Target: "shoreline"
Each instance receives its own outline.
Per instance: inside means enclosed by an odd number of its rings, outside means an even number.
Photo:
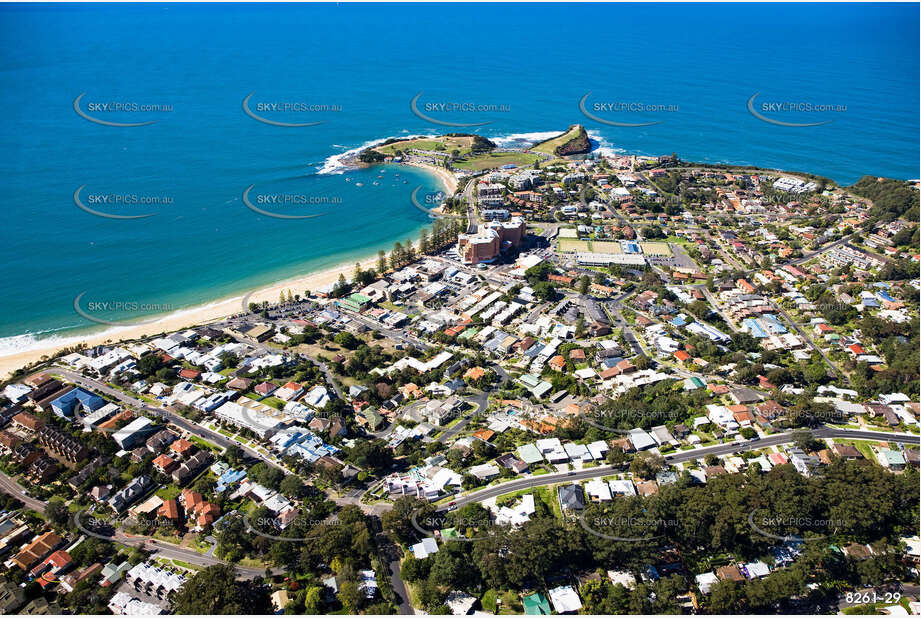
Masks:
[[[113,344],[211,323],[248,310],[242,304],[244,300],[258,303],[264,301],[274,303],[278,301],[279,294],[290,289],[293,294],[303,294],[304,290],[314,291],[336,282],[341,274],[351,280],[357,260],[364,270],[372,268],[376,270],[378,255],[374,254],[345,261],[328,268],[281,280],[245,294],[219,298],[165,315],[155,321],[136,325],[127,324],[113,327],[101,332],[84,336],[75,335],[64,341],[50,341],[44,346],[39,338],[31,349],[0,356],[0,380],[8,380],[14,371],[53,356],[63,349],[83,345],[89,347],[105,344]],[[450,196],[456,191],[457,182],[453,175],[445,169],[427,165],[405,163],[429,171],[442,183]],[[412,245],[418,247],[418,239],[414,239]]]

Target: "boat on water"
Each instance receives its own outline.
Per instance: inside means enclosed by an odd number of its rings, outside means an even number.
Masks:
[[[363,185],[363,183],[358,182],[354,184],[356,185],[354,186],[362,187]]]

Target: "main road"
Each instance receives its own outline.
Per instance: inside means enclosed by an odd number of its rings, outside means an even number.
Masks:
[[[467,504],[480,502],[512,492],[573,481],[578,481],[611,475],[620,470],[610,465],[602,465],[588,469],[529,477],[486,488],[455,499],[453,506],[459,507]],[[664,456],[666,463],[673,464],[686,462],[712,455],[726,455],[743,451],[748,451],[791,442],[793,431],[773,435],[757,440],[724,444],[682,451]],[[915,444],[919,444],[919,435],[863,430],[847,430],[824,426],[811,431],[815,438],[836,438],[870,440],[879,440]],[[445,511],[452,507],[442,506],[437,510]]]

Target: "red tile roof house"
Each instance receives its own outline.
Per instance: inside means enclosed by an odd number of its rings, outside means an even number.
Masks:
[[[772,390],[776,388],[776,386],[768,380],[765,376],[760,375],[756,377],[758,377],[759,383],[759,387],[768,390]]]
[[[784,413],[784,409],[780,404],[773,400],[768,400],[754,407],[759,413],[769,419],[772,419]]]
[[[754,417],[751,412],[747,411],[737,412],[733,414],[735,420],[741,427],[750,426],[754,421]]]
[[[57,582],[57,576],[70,568],[73,563],[71,556],[66,551],[58,550],[53,553],[31,570],[31,576],[38,578],[39,583],[43,588],[52,583]],[[42,575],[42,577],[37,576]]]
[[[203,528],[215,522],[220,516],[220,508],[215,504],[207,502],[199,509],[199,513],[196,522],[199,527]]]
[[[746,293],[752,293],[756,290],[751,284],[744,279],[739,278],[736,283],[736,284],[739,289]]]
[[[866,354],[864,348],[859,344],[852,344],[847,347],[854,357],[860,356]]]
[[[607,369],[601,372],[599,376],[602,380],[606,380],[614,377],[621,374],[621,372],[619,368],[615,366]]]
[[[782,465],[788,463],[788,458],[785,454],[781,453],[769,453],[768,458],[772,464],[777,465]]]
[[[552,369],[558,371],[562,371],[565,367],[566,363],[564,357],[560,355],[557,355],[550,359],[548,363]]]
[[[169,474],[179,465],[171,458],[165,454],[161,454],[152,461],[153,466],[162,474]]]
[[[179,438],[170,445],[170,450],[183,457],[191,456],[197,449],[194,444],[184,438]]]
[[[180,512],[176,499],[171,499],[164,502],[159,508],[157,513],[159,518],[161,517],[177,523],[180,521]]]
[[[676,350],[673,355],[680,362],[685,362],[691,358],[687,352],[683,350]]]
[[[275,384],[268,382],[264,382],[257,385],[254,389],[254,391],[261,395],[267,396],[274,392],[278,388]]]
[[[295,382],[291,381],[286,384],[275,392],[275,396],[285,401],[292,401],[301,396],[304,392],[303,386]]]
[[[200,377],[201,373],[200,371],[192,369],[182,369],[179,373],[179,377],[185,380],[196,380]]]

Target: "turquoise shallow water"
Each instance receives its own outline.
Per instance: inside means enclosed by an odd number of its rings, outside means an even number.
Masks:
[[[7,187],[0,250],[7,294],[0,308],[0,353],[34,345],[34,337],[67,337],[97,327],[74,312],[73,300],[139,303],[151,309],[122,313],[140,315],[161,308],[187,308],[362,255],[415,236],[428,219],[410,204],[409,193],[418,185],[435,191],[437,180],[415,169],[340,172],[332,157],[376,138],[453,130],[474,131],[512,145],[516,134],[541,134],[583,122],[603,148],[650,154],[676,152],[686,159],[752,164],[816,172],[848,184],[866,173],[904,178],[918,177],[918,5],[447,5],[163,5],[0,5],[0,106],[0,164]],[[847,107],[843,112],[764,112],[770,117],[794,122],[833,121],[819,127],[782,127],[758,120],[746,110],[746,101],[758,92],[757,103],[802,102]],[[304,196],[321,204],[271,206],[281,213],[327,213],[311,220],[280,220],[253,213],[240,200],[248,186],[261,195]],[[160,205],[93,203],[91,208],[115,214],[159,213],[146,219],[116,220],[95,217],[74,205],[74,190],[85,185],[80,199],[109,195],[160,196]],[[421,91],[420,106],[439,120],[487,124],[466,130],[437,126],[412,114],[409,103]],[[251,109],[276,122],[323,122],[309,127],[282,127],[258,122],[242,112],[242,100],[252,92]],[[614,127],[584,116],[577,103],[588,92],[587,107],[605,120],[660,123],[649,127]],[[604,104],[625,102],[671,107],[671,112],[612,112]],[[103,126],[79,117],[72,104],[81,92],[80,110],[109,122],[157,121],[140,127]],[[161,105],[161,111],[105,111],[105,104]],[[320,111],[272,111],[272,103],[322,106]],[[474,105],[473,111],[441,112],[437,103]]]

